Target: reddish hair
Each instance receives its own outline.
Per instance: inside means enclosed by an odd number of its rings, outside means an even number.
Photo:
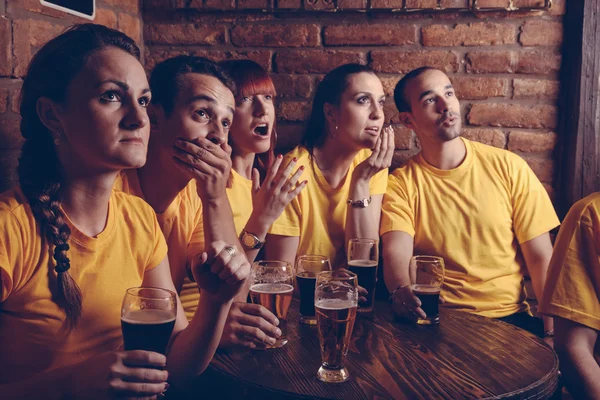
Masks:
[[[254,61],[248,60],[231,60],[220,63],[221,67],[225,69],[229,76],[234,81],[236,88],[236,101],[246,96],[251,96],[259,94],[276,96],[276,91],[275,86],[268,73],[264,68]],[[264,179],[267,171],[273,162],[275,157],[274,151],[276,146],[277,136],[276,131],[274,126],[272,131],[270,147],[267,152],[255,155],[255,159],[253,167],[259,171],[261,183]],[[231,188],[232,182],[232,175],[230,175],[227,186]],[[229,140],[231,144],[231,135]]]

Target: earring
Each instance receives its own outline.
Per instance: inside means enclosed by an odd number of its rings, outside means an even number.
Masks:
[[[60,146],[60,139],[58,138],[54,138],[53,141],[54,145],[56,146]]]

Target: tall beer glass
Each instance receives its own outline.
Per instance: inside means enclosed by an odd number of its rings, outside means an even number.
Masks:
[[[374,304],[375,289],[377,280],[377,268],[379,257],[379,249],[377,240],[369,239],[362,239],[352,239],[349,241],[347,258],[348,262],[348,269],[357,275],[358,279],[358,284],[368,291],[366,302],[360,305],[358,312],[373,312]]]
[[[125,350],[145,350],[165,354],[167,347],[175,322],[177,309],[176,294],[166,289],[150,287],[136,287],[127,290],[123,300],[121,314],[121,323]]]
[[[336,271],[322,272],[318,274],[315,292],[315,306],[317,317],[317,323],[322,359],[322,364],[317,373],[317,377],[322,381],[330,383],[335,383],[347,381],[350,375],[344,364],[350,341],[356,316],[358,299],[357,280],[356,274],[346,270],[341,269]]]
[[[281,337],[277,340],[275,344],[265,346],[268,348],[278,348],[284,346],[288,341],[286,337],[286,318],[289,307],[291,303],[293,292],[293,269],[290,263],[282,261],[258,261],[253,263],[252,270],[250,292],[250,299],[252,303],[262,305],[274,314],[280,321],[279,327],[282,332]]]
[[[426,315],[426,319],[417,319],[417,324],[427,325],[439,323],[439,298],[444,278],[445,270],[443,258],[434,256],[413,256],[410,262],[409,271],[413,293],[419,298],[422,304],[421,307]]]
[[[316,284],[317,274],[324,271],[331,271],[331,266],[328,257],[317,255],[302,255],[297,258],[296,263],[296,281],[300,296],[300,322],[304,324],[316,325],[316,319],[314,301],[314,296]]]

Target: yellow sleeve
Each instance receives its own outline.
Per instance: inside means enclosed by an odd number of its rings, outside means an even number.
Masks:
[[[594,213],[595,217],[587,221],[579,219],[580,213],[573,207],[567,216],[558,236],[550,265],[543,295],[540,301],[540,312],[548,315],[561,317],[600,331],[600,266],[598,248],[600,241],[600,225],[598,215]]]
[[[415,221],[414,210],[412,209],[405,180],[400,178],[395,174],[391,174],[388,179],[386,191],[383,200],[380,230],[380,235],[392,231],[403,231],[414,237],[415,233]]]
[[[187,256],[188,254],[187,260],[189,266],[193,258],[198,254],[200,254],[205,251],[205,247],[204,232],[202,211],[200,210],[197,217],[198,222],[195,227],[188,245]]]
[[[10,210],[4,209],[0,209],[0,302],[4,301],[9,297],[13,290],[19,288],[19,283],[23,274],[22,267],[17,261],[20,258],[24,257],[22,246],[23,240],[21,230],[18,222]]]
[[[149,271],[159,265],[160,262],[166,257],[168,252],[168,248],[162,231],[158,222],[156,215],[149,205],[148,208],[150,212],[149,218],[152,218],[153,222],[153,233],[152,246],[146,266],[145,271]]]
[[[371,178],[370,185],[370,194],[373,195],[381,194],[385,194],[388,183],[388,169],[384,169]]]
[[[511,180],[511,192],[513,211],[513,227],[519,244],[526,242],[557,227],[560,223],[550,199],[545,189],[534,173],[524,160],[518,157],[518,161],[514,163],[516,169]]]

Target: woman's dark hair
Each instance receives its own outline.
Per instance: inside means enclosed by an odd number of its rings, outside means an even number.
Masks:
[[[134,41],[122,33],[100,25],[90,24],[81,24],[72,27],[43,46],[32,59],[21,90],[20,109],[21,120],[20,129],[25,140],[19,161],[18,172],[20,186],[30,205],[33,214],[40,226],[40,233],[47,241],[49,246],[54,246],[53,257],[56,263],[54,269],[57,273],[57,286],[62,297],[57,302],[65,309],[68,326],[73,327],[81,314],[82,306],[82,298],[80,289],[69,273],[70,261],[67,255],[69,248],[68,242],[71,232],[61,207],[61,183],[63,179],[63,169],[58,157],[52,134],[39,118],[37,110],[38,99],[44,97],[58,103],[65,103],[69,85],[74,77],[85,67],[89,59],[95,52],[110,47],[115,47],[130,54],[139,60],[140,52]]]
[[[256,62],[249,60],[232,60],[219,63],[227,72],[234,82],[236,86],[237,92],[235,92],[236,102],[244,96],[252,96],[258,94],[276,96],[276,90],[274,84],[266,70]],[[253,168],[256,168],[259,172],[261,183],[264,179],[268,169],[274,160],[277,137],[275,127],[273,127],[269,151],[264,153],[255,155]],[[231,187],[232,181],[232,175],[228,183],[228,187]],[[230,134],[229,139],[231,145],[232,138]]]
[[[235,85],[231,79],[223,69],[214,61],[201,57],[195,56],[181,55],[166,60],[156,65],[151,74],[150,82],[150,86],[152,93],[152,103],[161,106],[168,117],[174,109],[176,98],[182,83],[182,78],[185,74],[192,73],[207,75],[217,78],[220,81],[235,94]]]
[[[301,143],[305,147],[306,147],[311,155],[313,154],[313,149],[321,147],[324,144],[328,134],[326,126],[327,122],[324,110],[324,104],[330,104],[339,105],[341,96],[346,89],[350,76],[360,73],[376,74],[370,67],[359,64],[351,63],[339,66],[328,73],[318,85],[313,101],[311,113]]]

